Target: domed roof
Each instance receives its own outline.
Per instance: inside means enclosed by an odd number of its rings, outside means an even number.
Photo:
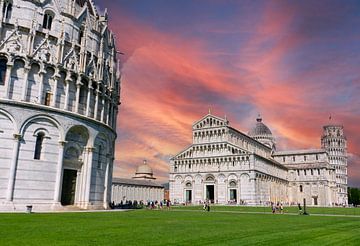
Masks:
[[[254,128],[249,131],[248,135],[252,137],[261,136],[272,135],[272,133],[268,127],[263,123],[262,124],[262,119],[259,114],[259,116],[256,120],[257,122]]]
[[[153,177],[153,171],[151,167],[147,164],[146,160],[145,159],[143,164],[138,166],[136,170],[135,175],[133,178],[134,179],[157,179]]]
[[[153,175],[153,171],[150,166],[146,163],[146,161],[143,162],[145,163],[137,167],[135,174],[149,174]]]

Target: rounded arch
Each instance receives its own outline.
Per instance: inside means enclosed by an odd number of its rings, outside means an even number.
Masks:
[[[246,173],[244,173],[240,175],[240,179],[250,179],[250,175]]]
[[[81,145],[86,146],[88,145],[90,136],[89,131],[85,126],[81,125],[74,125],[67,130],[65,140],[67,141],[71,141],[79,143]]]
[[[33,122],[33,121],[38,120],[44,119],[49,121],[55,125],[59,131],[60,139],[58,140],[63,141],[64,139],[64,133],[60,123],[54,118],[50,116],[40,114],[42,115],[36,115],[29,118],[22,124],[19,131],[21,135],[23,135],[27,126]]]
[[[230,173],[228,176],[228,180],[237,180],[238,178],[237,174],[233,173]]]
[[[229,187],[236,188],[237,186],[237,181],[233,179],[231,179],[231,181],[230,179],[228,183]]]
[[[26,63],[26,58],[24,56],[18,55],[16,55],[12,57],[11,61],[14,62],[20,62],[24,63],[24,67]]]
[[[175,182],[181,183],[183,179],[182,176],[178,175],[176,176],[175,176],[174,180],[175,178]]]
[[[207,176],[206,174],[205,181],[210,182],[215,182],[215,178],[214,175],[210,174],[208,174]]]
[[[5,110],[0,108],[0,116],[1,114],[8,118],[11,122],[12,124],[14,129],[14,133],[15,133],[19,132],[18,125],[14,118],[9,112]]]
[[[199,183],[201,182],[203,177],[201,176],[203,175],[197,174],[195,177],[195,181]]]
[[[189,175],[187,175],[186,177],[185,175],[185,179],[186,181],[184,182],[192,182],[193,181],[193,177]]]
[[[226,177],[224,174],[220,173],[217,178],[218,178],[218,181],[222,183],[223,182],[225,181]]]
[[[10,57],[9,57],[8,53],[6,53],[0,52],[0,59],[6,59],[7,61],[11,61]]]
[[[49,131],[45,128],[40,127],[40,128],[35,129],[33,133],[33,136],[37,136],[38,134],[42,133],[46,136],[50,135],[49,134]]]

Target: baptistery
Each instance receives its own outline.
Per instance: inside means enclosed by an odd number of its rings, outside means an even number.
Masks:
[[[110,201],[117,113],[120,102],[120,80],[114,34],[109,30],[107,11],[100,15],[92,0],[0,0],[0,103],[0,210],[24,211],[27,206],[32,206],[33,210],[100,209],[107,208]]]

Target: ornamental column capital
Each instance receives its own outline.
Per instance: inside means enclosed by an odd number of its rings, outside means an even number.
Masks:
[[[58,142],[60,147],[64,147],[67,142],[68,141],[61,140]]]
[[[22,135],[20,134],[13,134],[14,140],[17,141],[21,141],[22,139]]]

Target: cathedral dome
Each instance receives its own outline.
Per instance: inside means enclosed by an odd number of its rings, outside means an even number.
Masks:
[[[256,120],[257,122],[254,128],[250,130],[251,131],[247,134],[252,137],[268,135],[272,135],[272,133],[270,129],[263,123],[262,124],[262,119],[259,115],[258,118]]]
[[[275,149],[275,141],[272,134],[271,130],[262,122],[262,117],[261,119],[260,114],[256,120],[257,121],[255,126],[249,131],[248,135],[258,141],[272,149]]]
[[[153,171],[151,167],[147,164],[147,163],[145,159],[143,164],[138,166],[135,173],[134,179],[156,179],[153,176]]]

